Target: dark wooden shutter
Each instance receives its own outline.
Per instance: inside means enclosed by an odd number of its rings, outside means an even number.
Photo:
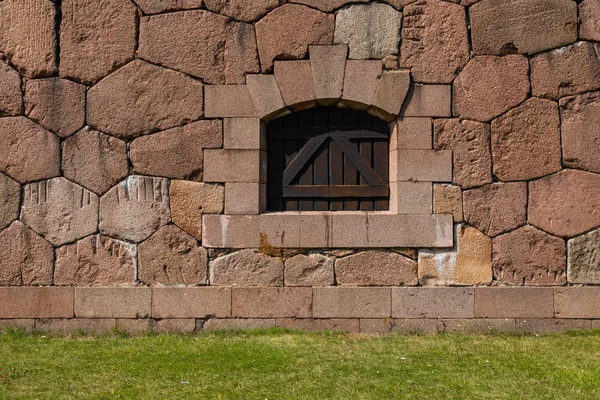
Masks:
[[[268,207],[269,211],[350,210],[387,210],[389,206],[389,128],[387,123],[363,111],[330,107],[319,107],[291,114],[273,121],[267,125],[268,165]]]

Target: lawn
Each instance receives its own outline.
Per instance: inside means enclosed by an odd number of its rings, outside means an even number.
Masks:
[[[512,335],[365,336],[338,334],[306,334],[280,330],[263,331],[202,333],[192,336],[168,335],[148,335],[129,338],[118,334],[95,337],[52,338],[43,335],[10,331],[0,336],[0,399],[354,399],[600,399],[600,332],[559,334],[539,337]]]

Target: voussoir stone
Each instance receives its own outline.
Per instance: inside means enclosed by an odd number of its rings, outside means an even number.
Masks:
[[[464,7],[454,4],[439,0],[421,0],[404,8],[404,21],[402,31],[401,66],[411,68],[411,74],[415,82],[444,84],[451,83],[460,69],[466,65],[469,60],[469,45],[465,11]]]
[[[320,10],[326,12],[331,12],[348,4],[353,3],[364,3],[370,0],[290,0],[290,3],[294,3],[303,4]]]
[[[257,20],[279,5],[281,1],[277,0],[255,0],[251,1],[245,0],[204,0],[204,4],[207,9],[213,12],[233,18],[240,21],[251,22]]]
[[[0,118],[0,171],[21,183],[46,179],[60,175],[60,141],[57,136],[24,117]]]
[[[336,260],[335,265],[336,280],[339,285],[356,286],[391,286],[408,285],[410,286],[418,284],[417,275],[417,263],[409,258],[393,252],[377,251],[366,251]]]
[[[100,216],[99,225],[101,233],[112,237],[135,242],[140,242],[146,239],[171,220],[169,208],[169,196],[166,179],[140,176],[131,176],[107,192],[100,200]]]
[[[491,120],[523,102],[528,96],[530,88],[529,79],[529,64],[526,57],[518,55],[510,55],[505,57],[489,56],[482,56],[474,57],[459,74],[453,83],[453,115],[458,117],[486,122]]]
[[[568,167],[587,170],[593,172],[600,173],[600,92],[594,92],[561,99],[560,103],[563,164]]]
[[[98,225],[98,198],[95,194],[72,182],[62,177],[45,181],[33,183],[24,186],[24,197],[21,209],[21,220],[27,225],[54,245],[61,245],[78,240],[97,231]]]
[[[173,225],[167,225],[158,231],[139,246],[138,253],[139,264],[138,269],[138,278],[140,282],[148,285],[157,284],[186,284],[190,285],[205,284],[207,276],[207,251],[190,235]]]
[[[246,249],[224,256],[220,257],[210,262],[209,266],[210,274],[210,281],[211,285],[222,286],[283,286],[283,273],[284,267],[281,259],[258,253],[251,249]]]
[[[318,254],[311,254],[307,255],[299,254],[286,260],[284,264],[284,272],[285,286],[330,286],[334,284],[334,262],[331,258]]]
[[[491,122],[493,171],[500,180],[507,181],[527,180],[533,179],[562,170],[561,159],[560,124],[558,105],[554,102],[537,98],[532,98]]]
[[[527,183],[523,182],[515,182],[513,183],[493,183],[476,189],[468,190],[463,192],[463,202],[465,221],[469,224],[475,227],[490,237],[512,230],[526,224],[527,200]]]
[[[5,0],[0,3],[0,24],[2,31],[0,38],[0,51],[18,70],[23,75],[30,78],[42,76],[49,76],[55,73],[57,68],[56,53],[57,41],[55,29],[56,7],[51,0]]]
[[[593,284],[600,284],[600,228],[596,230],[568,241],[568,255],[567,278],[570,283]]]
[[[64,141],[62,156],[62,169],[65,177],[100,195],[102,195],[127,176],[128,172],[127,152],[126,143],[116,138],[86,127]]]
[[[0,233],[0,286],[43,285],[48,285],[52,284],[52,278],[54,259],[54,251],[52,245],[20,222],[15,221],[6,229]]]
[[[21,88],[21,79],[18,72],[4,62],[0,61],[0,116],[15,116],[21,113],[22,109]]]
[[[140,7],[144,14],[154,14],[161,13],[167,11],[174,11],[191,9],[198,8],[202,7],[203,0],[136,0],[135,3]]]
[[[21,198],[21,188],[20,184],[4,174],[0,173],[0,230],[4,229],[19,217],[19,209]]]
[[[173,222],[187,233],[193,236],[198,240],[202,240],[202,217],[203,213],[215,214],[223,212],[224,202],[224,187],[217,185],[179,180],[172,180],[170,187],[170,202],[172,218]]]
[[[135,60],[108,76],[88,91],[87,106],[87,123],[99,130],[123,139],[131,139],[155,131],[171,128],[201,118],[203,111],[203,83],[181,73],[156,66],[140,60]]]
[[[223,16],[202,10],[195,10],[186,12],[162,14],[142,18],[140,24],[140,42],[138,54],[140,58],[202,78],[204,82],[212,84],[235,83],[241,84],[245,73],[259,72],[256,39],[252,25],[231,20]],[[252,4],[255,2],[247,2],[244,4]]]
[[[180,179],[200,180],[202,176],[203,164],[203,152],[205,148],[214,148],[222,146],[222,125],[220,120],[202,120],[180,127],[173,128],[168,130],[135,139],[131,144],[129,153],[135,174],[158,176]]]
[[[123,284],[134,284],[137,251],[136,246],[128,243],[101,235],[91,235],[75,243],[60,247],[56,251],[56,266],[54,274],[54,284],[69,286],[93,286]]]
[[[587,40],[600,41],[600,2],[597,0],[584,0],[579,5],[579,15],[581,22],[579,35],[581,39]]]
[[[488,124],[473,121],[457,119],[435,119],[434,124],[434,148],[438,150],[453,150],[453,182],[465,189],[484,185],[492,181],[491,171],[492,163],[490,148],[490,128]]]
[[[531,54],[575,42],[577,38],[577,4],[570,0],[483,0],[469,8],[469,14],[474,55],[487,54],[504,55],[514,53],[522,53]]]
[[[67,77],[89,84],[94,83],[120,66],[133,59],[135,55],[137,35],[137,7],[129,0],[62,0],[62,16],[60,30],[60,73],[62,77]]]
[[[524,226],[512,232],[501,235],[493,239],[493,265],[495,278],[502,282],[529,285],[563,285],[566,281],[566,252],[564,240],[548,234],[531,226]]]
[[[57,78],[49,78],[47,79],[41,79],[29,80],[26,84],[24,101],[25,103],[25,112],[28,117],[63,138],[70,136],[83,127],[85,120],[85,108],[86,86],[68,80]]]
[[[307,55],[309,44],[332,44],[334,35],[334,15],[321,12],[302,5],[294,4],[285,4],[272,11],[256,23],[256,33],[261,66],[263,72],[269,72],[273,67],[274,59],[302,59]]]
[[[600,175],[588,172],[575,170],[565,170],[529,183],[529,193],[528,214],[530,223],[554,235],[565,237],[573,237],[600,226]]]
[[[378,3],[351,5],[337,12],[334,36],[334,43],[349,45],[349,59],[382,59],[391,54],[398,54],[402,18],[402,14],[389,5]]]

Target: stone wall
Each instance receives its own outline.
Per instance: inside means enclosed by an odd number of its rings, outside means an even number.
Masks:
[[[0,324],[54,330],[152,327],[173,330],[281,325],[302,328],[376,332],[419,329],[433,331],[465,326],[478,329],[541,330],[591,327],[600,316],[599,290],[590,286],[600,284],[600,3],[596,0],[379,0],[104,0],[0,0]],[[367,111],[390,123],[390,211],[267,213],[265,207],[265,124],[282,115],[320,105],[349,107]]]

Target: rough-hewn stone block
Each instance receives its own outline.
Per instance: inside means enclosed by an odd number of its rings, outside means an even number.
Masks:
[[[209,266],[210,272],[210,281],[211,285],[245,286],[283,286],[283,277],[284,265],[281,259],[258,253],[251,249],[246,249],[241,251],[229,254],[218,258],[210,262]]]
[[[408,92],[402,108],[401,115],[404,117],[451,117],[451,85],[442,85],[426,84],[426,85],[415,83]]]
[[[398,171],[397,176],[397,180],[407,182],[407,181],[440,182],[452,182],[452,151],[448,150],[398,150],[391,153],[391,157],[397,157],[397,165]]]
[[[358,333],[360,329],[358,319],[332,318],[323,319],[307,318],[282,318],[276,320],[276,325],[282,327],[295,330],[306,331],[339,331],[349,333]]]
[[[600,284],[600,228],[568,241],[568,253],[567,278],[570,283],[593,284]]]
[[[210,318],[203,324],[203,330],[235,330],[258,329],[265,329],[276,326],[276,319],[272,318],[229,318],[225,319],[215,318]]]
[[[289,108],[297,110],[312,107],[315,103],[315,89],[311,62],[307,60],[297,60],[293,61],[275,61],[274,66],[274,75],[285,103]]]
[[[472,318],[474,315],[474,300],[473,289],[469,288],[460,289],[458,288],[394,288],[392,291],[392,316],[396,318]]]
[[[275,8],[280,4],[279,0],[260,0],[256,1],[236,0],[205,0],[204,4],[207,9],[216,13],[230,17],[237,20],[248,22],[252,22],[261,18],[271,10]]]
[[[394,286],[415,285],[418,283],[417,276],[417,263],[410,259],[394,252],[378,251],[367,251],[337,259],[335,263],[335,269],[337,284],[344,286]]]
[[[336,45],[332,46],[309,46],[311,67],[313,72],[313,79],[315,94],[318,103],[327,105],[336,103],[338,99],[342,96],[343,90],[346,59],[348,52],[348,46],[342,45]]]
[[[600,288],[592,287],[567,287],[565,288],[558,288],[554,289],[554,313],[556,318],[600,318],[600,307],[597,306],[600,302]]]
[[[410,70],[399,70],[397,71],[387,71],[383,72],[378,84],[369,108],[371,112],[387,121],[390,121],[400,114],[401,109],[410,87]]]
[[[224,149],[266,150],[266,130],[260,119],[256,118],[225,118],[223,122],[223,145]]]
[[[232,317],[255,318],[264,318],[285,317],[302,318],[311,317],[312,313],[312,288],[232,288]]]
[[[221,318],[231,316],[231,288],[152,288],[152,318],[205,318],[209,316]]]
[[[206,94],[205,107],[205,113],[206,117],[211,118],[236,117],[236,118],[245,117],[257,117],[257,111],[247,86],[245,85],[211,85],[205,87]]]
[[[391,297],[389,288],[313,288],[313,318],[383,318],[390,317],[391,313]]]
[[[425,150],[432,149],[432,126],[433,126],[431,118],[418,118],[406,117],[404,118],[398,118],[394,127],[395,132],[390,141],[390,150],[395,150],[399,149],[406,150]]]
[[[6,63],[0,61],[0,115],[5,116],[16,116],[22,112],[23,104],[21,89],[21,79],[19,73]]]
[[[2,230],[10,225],[15,220],[19,218],[19,210],[21,199],[21,186],[15,181],[9,177],[1,173],[0,174],[0,230]]]
[[[287,110],[275,77],[272,75],[250,74],[246,76],[246,82],[248,90],[253,101],[257,112],[257,117],[267,121],[275,118],[287,112]]]
[[[70,288],[40,287],[16,287],[12,288],[4,287],[0,287],[0,318],[72,318],[74,314],[73,308],[74,302],[74,290]]]
[[[284,266],[284,282],[285,286],[330,286],[334,284],[334,262],[331,258],[318,254],[311,254],[307,255],[299,254],[286,260]]]
[[[171,216],[174,223],[189,234],[193,236],[198,240],[202,240],[202,214],[222,213],[224,205],[224,190],[223,186],[179,180],[172,180],[170,184],[169,192]]]
[[[518,288],[475,288],[475,317],[484,318],[552,318],[554,313],[554,289],[550,288],[530,288],[520,287]]]
[[[438,214],[452,214],[454,223],[463,222],[464,218],[463,215],[463,208],[462,191],[460,186],[449,185],[445,184],[435,184],[433,187],[433,213]]]
[[[44,319],[46,318],[36,320],[35,329],[39,331],[64,335],[79,332],[83,332],[87,334],[102,334],[111,333],[116,327],[116,323],[115,319],[100,319],[80,318],[58,319]]]
[[[594,0],[584,0],[579,5],[579,17],[581,21],[579,32],[579,37],[584,40],[600,41],[600,4]]]
[[[151,300],[152,294],[150,288],[75,288],[75,300],[74,304],[75,316],[79,318],[145,318],[150,316],[151,310]]]
[[[515,332],[515,319],[509,318],[500,319],[480,318],[471,318],[469,319],[442,319],[437,321],[438,327],[438,332],[443,333],[449,333],[453,332],[464,333],[482,333],[505,332]]]
[[[379,82],[382,72],[382,63],[378,60],[347,60],[344,75],[344,85],[341,103],[355,109],[367,109],[371,103]]]
[[[544,334],[549,333],[562,332],[570,330],[592,329],[592,321],[583,319],[567,319],[545,318],[537,319],[539,318],[529,318],[527,319],[516,319],[516,330],[522,332],[532,332]]]
[[[258,150],[234,150],[210,149],[204,151],[204,182],[225,182],[248,183],[257,183],[264,182],[263,178],[266,173],[266,157]]]

